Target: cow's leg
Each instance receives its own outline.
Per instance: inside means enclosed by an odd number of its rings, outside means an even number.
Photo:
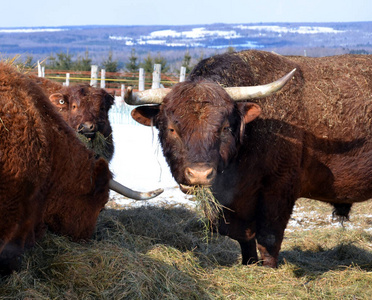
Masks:
[[[14,226],[15,233],[11,240],[3,242],[3,246],[0,255],[0,275],[9,275],[14,271],[18,271],[21,265],[21,258],[24,251],[25,245],[26,240],[29,239],[30,246],[34,244],[34,232],[32,227],[28,229],[30,222],[27,221],[19,225]]]
[[[18,216],[19,212],[18,206],[16,205],[17,201],[5,201],[9,199],[0,199],[4,201],[0,205],[0,276],[8,275],[14,270],[18,269],[19,265],[19,260],[18,258],[20,253],[18,245],[13,244],[14,237],[19,229],[19,220]],[[11,203],[6,206],[4,204]]]
[[[17,243],[9,242],[4,246],[2,251],[0,254],[0,275],[3,276],[8,275],[15,271],[19,270],[21,263],[21,258],[22,250],[19,244]]]
[[[295,201],[290,198],[266,197],[264,201],[261,201],[257,214],[257,221],[256,233],[257,247],[260,252],[264,267],[265,266],[276,268],[278,263],[278,259],[279,253],[283,239],[285,229],[290,217]]]
[[[281,245],[283,238],[283,234],[277,233],[268,233],[264,234],[258,234],[257,237],[257,247],[261,255],[261,259],[263,263],[263,266],[267,266],[269,267],[276,268],[278,263],[278,257],[281,246]],[[284,234],[284,229],[283,232]]]
[[[255,222],[251,220],[244,220],[237,217],[234,212],[226,210],[224,212],[224,218],[222,218],[219,227],[219,233],[223,235],[227,235],[231,238],[238,241],[240,245],[241,249],[242,259],[242,264],[246,265],[256,263],[258,260],[256,244],[255,235]]]
[[[239,239],[238,241],[240,245],[241,249],[242,257],[242,264],[244,265],[257,263],[258,259],[256,247],[256,243],[255,239],[245,240],[243,240]]]
[[[0,215],[1,220],[0,225],[0,275],[8,275],[20,268],[21,264],[21,259],[25,246],[30,247],[34,245],[35,241],[35,223],[41,224],[41,214],[42,212],[36,197],[28,199],[23,194],[19,197],[15,197],[6,203],[12,203],[12,206],[8,205],[7,208],[2,215]],[[22,199],[28,200],[22,203]],[[16,212],[12,214],[8,212]]]

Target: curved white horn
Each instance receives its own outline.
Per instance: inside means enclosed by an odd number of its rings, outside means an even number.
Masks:
[[[258,98],[262,98],[270,95],[276,92],[282,88],[292,77],[296,69],[293,70],[281,78],[274,82],[264,85],[255,86],[241,87],[230,87],[224,88],[225,90],[234,101],[242,101],[250,99]]]
[[[163,100],[163,98],[172,90],[169,88],[165,88],[151,89],[139,92],[133,93],[133,91],[132,87],[128,87],[124,95],[124,99],[127,104],[132,105],[154,104],[161,104]]]
[[[147,200],[155,197],[162,193],[165,190],[161,189],[158,189],[153,191],[145,192],[140,192],[134,191],[124,186],[112,179],[109,182],[109,188],[118,193],[122,194],[122,195],[135,200]]]

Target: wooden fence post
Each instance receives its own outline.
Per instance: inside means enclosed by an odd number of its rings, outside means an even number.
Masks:
[[[98,79],[97,81],[98,75],[98,65],[91,65],[91,78],[90,85],[94,87],[97,87],[97,85]]]
[[[181,65],[180,76],[179,82],[181,82],[185,81],[186,73],[186,67],[182,66]]]
[[[159,88],[160,88],[161,74],[161,64],[156,64],[154,65],[153,80],[152,85],[152,89]]]
[[[141,91],[145,90],[145,75],[144,70],[145,69],[141,68],[139,70],[139,91]]]
[[[100,86],[103,90],[105,87],[105,69],[101,69],[101,77]]]

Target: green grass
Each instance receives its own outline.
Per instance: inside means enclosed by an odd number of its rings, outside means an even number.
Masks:
[[[283,242],[278,269],[271,269],[258,266],[240,266],[240,249],[236,242],[228,238],[214,234],[206,241],[203,223],[198,213],[189,208],[175,207],[153,207],[131,208],[121,210],[108,208],[99,217],[96,231],[91,241],[84,243],[74,243],[65,238],[49,233],[32,249],[25,253],[21,271],[0,280],[0,299],[372,299],[372,234],[371,229],[372,215],[368,215],[372,206],[371,202],[354,205],[351,215],[351,221],[346,223],[344,228],[331,220],[331,207],[323,203],[301,199],[297,205]]]

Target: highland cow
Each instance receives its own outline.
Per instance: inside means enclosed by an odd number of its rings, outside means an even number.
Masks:
[[[175,85],[172,89],[160,89],[134,93],[128,88],[126,100],[129,104],[157,104],[139,106],[132,111],[133,118],[144,125],[154,124],[159,130],[159,137],[163,152],[173,175],[183,191],[187,192],[191,186],[209,186],[214,196],[224,208],[218,223],[219,232],[237,240],[241,247],[243,264],[258,262],[257,246],[264,266],[276,267],[284,232],[296,200],[301,196],[334,204],[336,214],[347,217],[353,203],[367,200],[372,197],[372,55],[348,55],[318,58],[302,57],[286,57],[262,51],[251,50],[214,56],[203,60],[193,69],[186,81]],[[293,69],[297,70],[277,82],[273,82]]]
[[[100,158],[96,159],[93,151],[87,149],[78,139],[75,132],[69,127],[38,85],[28,77],[17,72],[13,67],[0,62],[0,252],[0,274],[8,274],[19,267],[20,257],[26,247],[31,247],[43,234],[47,227],[55,233],[68,236],[75,240],[87,239],[92,235],[98,215],[108,201],[109,189],[113,187],[117,190],[118,184],[112,180],[107,160]],[[133,191],[129,190],[129,197]]]
[[[31,75],[30,77],[39,84],[60,113],[65,121],[78,133],[80,138],[89,148],[93,149],[96,153],[109,161],[113,158],[114,146],[112,134],[112,130],[108,114],[114,102],[114,96],[102,89],[93,87],[86,84],[81,84],[65,87],[58,83],[45,78],[38,77]],[[100,147],[96,146],[98,141],[102,146]],[[91,142],[96,140],[96,143]]]

